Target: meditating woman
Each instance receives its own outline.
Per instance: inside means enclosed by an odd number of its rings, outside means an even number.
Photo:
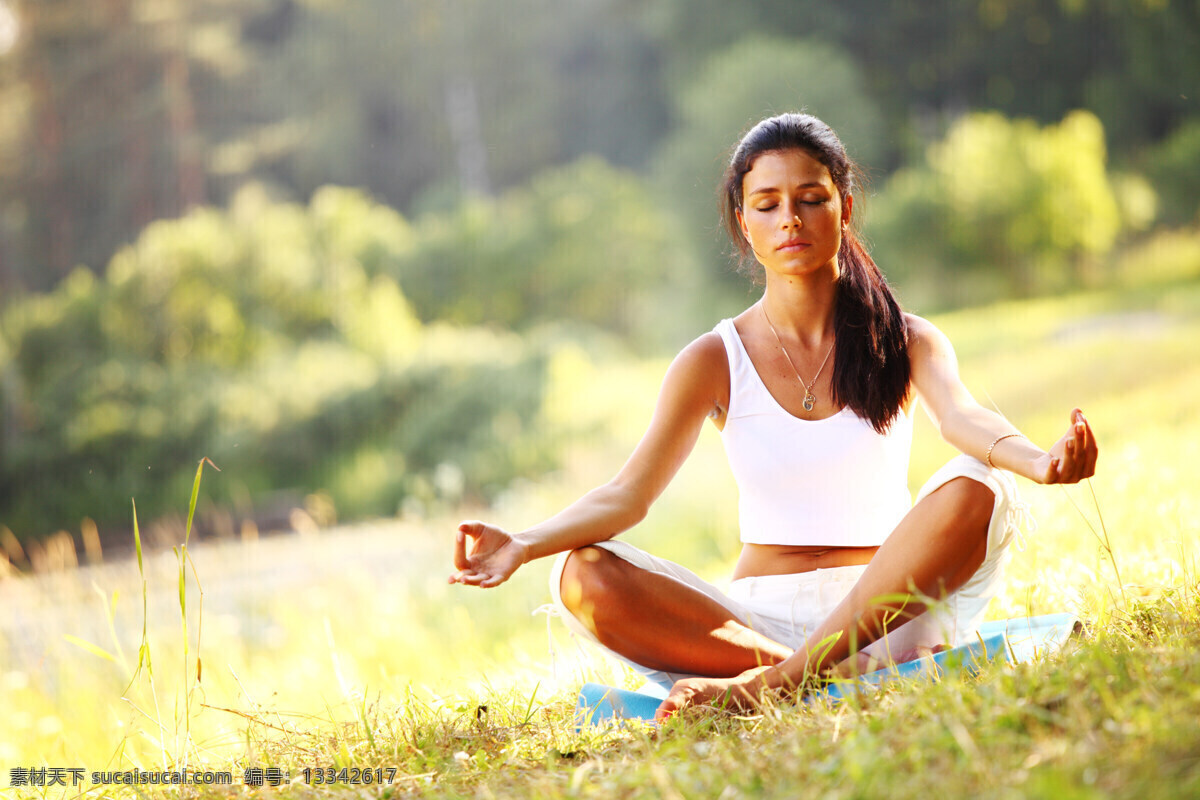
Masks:
[[[620,473],[550,519],[516,535],[480,521],[465,522],[457,529],[451,582],[494,588],[530,559],[558,554],[550,589],[569,627],[671,691],[657,712],[661,719],[691,704],[722,702],[752,708],[767,691],[793,692],[815,675],[862,654],[897,660],[918,648],[968,642],[998,587],[1015,529],[1019,501],[1011,471],[1039,483],[1075,483],[1094,474],[1098,449],[1086,418],[1074,408],[1065,434],[1046,452],[1023,437],[1003,416],[980,406],[961,383],[951,342],[930,322],[903,312],[852,228],[856,169],[833,130],[811,115],[785,114],[760,121],[737,144],[723,180],[723,216],[727,231],[765,289],[761,300],[684,347],[667,371],[649,428]],[[691,451],[706,419],[719,429],[739,491],[740,555],[727,590],[711,585],[679,565],[654,557],[614,537],[640,522]],[[906,484],[914,407],[919,400],[945,440],[962,452],[931,477],[912,504]]]

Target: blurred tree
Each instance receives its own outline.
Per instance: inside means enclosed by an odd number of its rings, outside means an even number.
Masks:
[[[649,346],[679,344],[693,321],[745,301],[745,283],[704,279],[726,271],[712,195],[725,151],[745,126],[767,112],[804,106],[832,122],[867,167],[894,175],[867,221],[888,272],[949,287],[960,273],[992,292],[1063,286],[1110,246],[1118,228],[1194,221],[1199,153],[1193,82],[1200,69],[1200,5],[1168,0],[945,0],[881,4],[867,0],[690,0],[480,3],[412,0],[0,0],[0,123],[0,487],[0,511],[118,503],[146,481],[145,465],[168,471],[182,453],[184,488],[197,446],[243,465],[254,487],[325,481],[377,509],[435,483],[437,452],[461,452],[491,487],[544,458],[529,422],[456,394],[478,378],[512,392],[515,406],[536,406],[542,353],[501,333],[439,328],[436,318],[529,331],[567,315]],[[360,193],[321,189],[331,181],[360,187],[420,222],[415,225]],[[1119,214],[1104,170],[1105,144],[1097,119],[1103,123],[1120,190]],[[518,431],[504,453],[484,446],[496,431]],[[1027,122],[963,114],[983,107]],[[1073,107],[1091,111],[1041,130]],[[22,297],[19,289],[46,290],[66,280],[46,297]],[[89,280],[78,264],[113,273]],[[1191,240],[1172,251],[1191,259]],[[412,360],[431,347],[425,369]],[[653,167],[655,190],[640,174]]]
[[[21,32],[0,63],[0,277],[6,286],[50,287],[79,262],[97,268],[152,219],[173,217],[197,202],[224,203],[244,182],[265,181],[286,198],[306,198],[325,182],[360,185],[400,209],[451,207],[464,193],[502,191],[544,169],[595,152],[615,164],[641,169],[671,125],[669,95],[686,90],[715,54],[759,30],[840,47],[888,119],[874,153],[858,148],[871,167],[887,172],[914,156],[967,108],[988,108],[1049,123],[1070,108],[1089,107],[1105,124],[1116,163],[1132,160],[1124,154],[1164,139],[1194,114],[1189,77],[1200,72],[1200,13],[1194,3],[1105,0],[987,0],[879,5],[865,1],[761,0],[735,5],[709,0],[664,0],[644,5],[615,0],[568,4],[523,0],[501,5],[409,0],[363,0],[335,6],[319,0],[112,0],[5,1]]]
[[[350,190],[324,188],[307,207],[270,203],[262,192],[242,192],[228,213],[200,207],[178,220],[157,222],[115,257],[104,279],[79,268],[53,292],[8,303],[0,319],[0,521],[24,537],[67,527],[88,515],[105,526],[126,524],[131,495],[146,518],[178,511],[197,458],[209,455],[225,472],[205,491],[220,503],[286,489],[301,495],[328,488],[343,517],[395,513],[405,497],[438,485],[438,474],[461,473],[455,491],[478,499],[493,495],[517,476],[537,474],[551,466],[552,431],[536,425],[551,344],[534,346],[490,331],[420,325],[387,267],[413,248],[413,232],[398,214]]]
[[[450,212],[426,215],[419,223],[417,243],[410,255],[397,262],[395,274],[423,321],[445,320],[464,325],[490,324],[523,331],[560,318],[601,328],[643,348],[678,347],[692,309],[686,302],[663,303],[664,297],[694,297],[699,279],[693,252],[675,218],[660,209],[642,179],[593,157],[537,175],[527,186],[515,188],[494,199],[468,198]]]
[[[517,0],[504,4],[365,0],[350,5],[312,6],[276,58],[263,64],[259,71],[280,117],[296,120],[306,133],[298,151],[279,165],[283,179],[302,196],[324,181],[363,186],[400,209],[410,209],[424,195],[455,198],[464,194],[487,194],[520,184],[545,167],[570,161],[585,153],[595,153],[618,165],[641,166],[666,124],[665,97],[657,76],[659,63],[651,42],[613,1],[579,4],[558,4],[543,0]]]
[[[219,24],[220,3],[165,0],[149,8],[135,0],[114,0],[100,5],[73,0],[52,3],[23,2],[16,6],[22,28],[0,94],[4,110],[13,112],[14,128],[0,141],[1,157],[16,158],[0,183],[0,203],[17,244],[8,250],[9,278],[36,290],[51,286],[79,262],[100,263],[125,239],[155,218],[174,215],[206,200],[203,136],[198,126],[195,78],[204,54],[193,51],[206,27]]]
[[[24,142],[29,110],[29,88],[18,80],[15,59],[8,56],[16,42],[19,31],[19,23],[14,10],[6,0],[0,0],[0,289],[16,285],[17,240],[24,225],[22,216],[25,210],[6,198],[5,187],[14,186],[21,171],[20,159],[13,157]]]
[[[1200,113],[1176,128],[1170,136],[1157,146],[1146,151],[1138,161],[1143,165],[1162,199],[1161,208],[1163,221],[1179,224],[1200,221],[1200,149]]]
[[[876,213],[867,230],[879,241],[877,258],[887,274],[909,285],[940,283],[952,285],[965,273],[994,289],[996,277],[1007,283],[1007,291],[1023,294],[1063,287],[1077,281],[1088,262],[1112,248],[1122,221],[1105,168],[1104,130],[1090,112],[1076,111],[1066,116],[1061,123],[1043,128],[1028,120],[1011,121],[997,113],[968,114],[958,122],[944,140],[929,147],[925,165],[900,170],[889,181],[875,204]]]
[[[713,0],[660,0],[640,7],[645,27],[669,54],[665,60],[668,79],[674,94],[685,89],[712,56],[748,36],[815,39],[831,44],[842,43],[856,19],[854,12],[847,9],[847,3],[829,3],[818,0],[752,0],[737,4]]]
[[[545,167],[595,152],[620,165],[641,166],[667,123],[659,60],[652,42],[615,1],[562,5],[543,0],[517,0],[503,5],[411,0],[363,0],[335,6],[316,0],[136,0],[23,2],[16,7],[23,35],[9,55],[0,55],[0,219],[0,281],[37,290],[48,288],[81,263],[97,269],[153,219],[170,218],[201,202],[225,203],[245,182],[264,182],[285,199],[304,199],[324,183],[361,186],[400,209],[412,209],[422,196],[450,198],[511,188]]]
[[[1047,123],[1060,119],[1069,108],[1089,108],[1102,120],[1116,153],[1160,140],[1195,112],[1194,76],[1200,73],[1200,3],[1163,0],[935,0],[880,3],[870,0],[756,0],[735,4],[712,0],[661,0],[645,10],[646,26],[668,52],[667,69],[673,86],[685,85],[712,53],[751,33],[769,31],[774,35],[813,38],[841,46],[861,69],[868,90],[888,119],[892,137],[875,167],[890,171],[909,156],[919,156],[925,140],[943,135],[946,126],[967,109],[993,109]]]

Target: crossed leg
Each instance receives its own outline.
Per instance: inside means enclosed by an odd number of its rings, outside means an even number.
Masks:
[[[669,576],[644,570],[603,549],[589,546],[573,551],[565,561],[560,586],[563,604],[606,648],[650,669],[715,677],[731,677],[758,666],[780,663],[793,653],[791,649],[749,628],[719,602]],[[965,584],[985,560],[990,522],[996,496],[986,484],[960,476],[946,482],[915,505],[876,554],[851,592],[808,639],[816,643],[835,633],[838,640],[810,665],[814,669],[831,667],[906,620],[926,611],[922,597],[940,598]]]
[[[644,570],[602,548],[588,546],[571,552],[564,566],[560,586],[563,604],[604,646],[634,662],[655,670],[718,677],[732,676],[758,666],[777,664],[792,654],[793,650],[752,630],[716,600],[670,576]]]
[[[834,641],[808,656],[807,670],[815,673],[834,666],[891,631],[926,612],[932,603],[941,600],[967,583],[983,563],[987,555],[989,529],[996,498],[991,488],[971,478],[960,477],[950,480],[918,502],[886,540],[848,595],[810,635],[808,641],[816,648],[820,643]]]

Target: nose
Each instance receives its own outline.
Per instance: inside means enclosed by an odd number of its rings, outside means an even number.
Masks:
[[[803,223],[798,213],[794,213],[790,221],[786,221],[784,227],[789,228],[793,227],[797,230],[803,226]]]

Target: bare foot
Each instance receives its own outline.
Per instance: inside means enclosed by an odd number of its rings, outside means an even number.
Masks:
[[[900,653],[895,659],[891,660],[877,658],[866,653],[861,652],[845,660],[832,669],[830,674],[835,677],[848,678],[873,672],[893,664],[899,664],[926,657],[948,649],[948,645],[940,644],[933,647],[918,646]]]

